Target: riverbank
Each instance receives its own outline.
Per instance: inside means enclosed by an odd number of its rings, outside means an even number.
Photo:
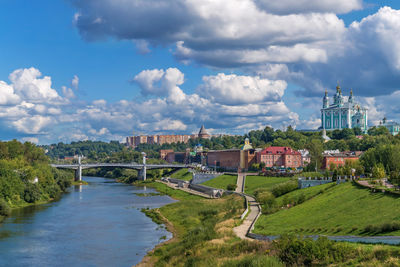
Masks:
[[[232,229],[240,224],[240,214],[244,211],[242,198],[233,195],[224,197],[220,199],[209,200],[190,195],[182,191],[172,189],[161,183],[155,182],[143,184],[154,188],[180,201],[155,210],[174,236],[171,240],[160,244],[146,255],[138,266],[183,266],[187,265],[210,266],[238,266],[243,263],[249,266],[275,266],[315,264],[320,265],[349,266],[365,265],[370,266],[397,266],[400,262],[400,248],[395,246],[369,245],[355,243],[337,242],[331,241],[323,237],[315,241],[310,238],[305,239],[294,235],[288,236],[284,235],[273,242],[240,240],[235,234]],[[315,255],[312,251],[324,251]]]

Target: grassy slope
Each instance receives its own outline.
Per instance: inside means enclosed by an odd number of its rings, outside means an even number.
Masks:
[[[216,188],[225,189],[225,190],[227,189],[227,185],[232,184],[236,184],[237,180],[237,176],[235,175],[222,175],[210,180],[203,183],[201,184],[208,186]]]
[[[253,261],[267,263],[261,266],[283,266],[277,258],[265,255],[266,243],[262,242],[252,242],[239,240],[234,234],[232,230],[236,223],[240,221],[240,215],[244,210],[242,198],[234,195],[212,200],[194,196],[182,191],[169,188],[163,184],[155,182],[145,184],[156,188],[160,192],[166,193],[172,197],[181,201],[161,207],[157,210],[173,225],[175,234],[172,242],[168,242],[159,247],[149,254],[149,258],[143,266],[151,265],[152,262],[156,266],[221,266],[225,264],[227,266],[236,266],[244,256],[249,256]]]
[[[171,174],[171,178],[179,179],[187,181],[190,181],[193,177],[192,173],[187,170],[189,169],[185,168],[183,169],[181,169]]]
[[[245,187],[245,193],[252,195],[253,195],[255,190],[261,188],[270,188],[277,184],[290,180],[291,178],[272,177],[258,176],[246,176]]]
[[[328,183],[330,184],[326,184],[307,188],[295,190],[277,198],[276,199],[278,206],[283,206],[286,198],[286,202],[293,203],[293,199],[294,200],[298,199],[301,195],[303,195],[305,199],[310,199],[321,193],[321,191],[326,190],[334,186],[336,184],[332,183]]]
[[[399,197],[388,196],[381,193],[371,193],[369,190],[360,188],[350,183],[346,183],[334,187],[302,204],[289,209],[282,210],[276,213],[269,215],[262,215],[256,225],[254,232],[263,234],[272,235],[294,232],[305,234],[346,235],[362,235],[364,227],[370,224],[378,224],[400,220],[400,212]],[[388,233],[391,235],[399,235],[400,231]]]

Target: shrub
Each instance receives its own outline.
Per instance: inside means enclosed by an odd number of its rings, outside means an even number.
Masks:
[[[231,191],[235,191],[237,186],[236,184],[228,184],[227,186],[227,190]]]
[[[288,265],[301,266],[321,265],[322,266],[328,265],[332,263],[338,264],[346,261],[352,258],[356,255],[357,251],[345,243],[336,242],[329,240],[325,237],[321,237],[315,241],[309,238],[304,238],[293,235],[284,235],[272,244],[277,251],[279,258]]]
[[[298,182],[294,180],[292,181],[287,181],[287,182],[275,185],[271,190],[272,194],[276,197],[278,197],[285,194],[295,190],[298,189]]]
[[[39,200],[41,196],[40,190],[39,189],[36,185],[28,183],[25,188],[24,195],[24,200],[29,203],[33,203]]]
[[[1,199],[0,200],[0,215],[5,216],[9,216],[11,213],[11,209],[7,202],[5,200]]]

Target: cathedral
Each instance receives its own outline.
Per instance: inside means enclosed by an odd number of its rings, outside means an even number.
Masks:
[[[321,120],[322,122],[321,129],[326,130],[331,130],[347,128],[354,128],[358,127],[365,133],[367,132],[368,128],[367,122],[368,118],[368,110],[360,105],[360,104],[354,101],[353,93],[351,89],[347,102],[345,102],[345,99],[342,94],[339,84],[336,88],[336,93],[334,96],[333,104],[330,104],[329,98],[326,90],[325,95],[323,99],[323,107],[321,110]]]

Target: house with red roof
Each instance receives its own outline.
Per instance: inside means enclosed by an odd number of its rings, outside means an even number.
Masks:
[[[265,167],[274,167],[295,168],[302,167],[302,158],[301,153],[289,147],[282,147],[273,146],[266,148],[258,153],[258,158],[257,160],[260,164],[262,161],[265,165]]]

